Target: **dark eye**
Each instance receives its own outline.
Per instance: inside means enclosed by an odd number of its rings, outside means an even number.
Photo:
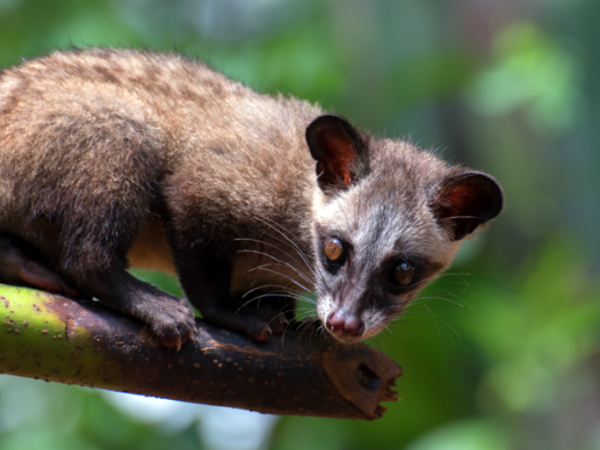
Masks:
[[[404,261],[397,264],[392,270],[390,274],[390,281],[395,284],[401,286],[406,286],[412,283],[415,277],[415,268],[410,264]]]
[[[344,256],[345,251],[344,247],[342,243],[339,239],[335,238],[328,238],[325,242],[323,247],[323,251],[325,256],[329,262],[338,263],[342,263]]]

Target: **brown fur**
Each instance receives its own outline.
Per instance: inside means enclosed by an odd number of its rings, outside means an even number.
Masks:
[[[243,294],[256,287],[258,293],[282,292],[298,293],[316,283],[321,300],[319,308],[323,320],[344,302],[323,287],[319,259],[320,232],[343,234],[358,252],[350,269],[371,275],[352,276],[340,293],[354,288],[357,303],[365,295],[381,260],[403,252],[424,259],[422,285],[450,264],[457,246],[451,237],[453,227],[435,215],[443,206],[439,198],[446,180],[467,170],[449,166],[405,142],[376,139],[365,133],[345,146],[361,142],[366,152],[352,166],[358,175],[353,186],[336,186],[328,180],[328,186],[316,183],[315,164],[304,138],[308,125],[323,112],[320,108],[292,98],[263,96],[200,63],[177,56],[131,50],[96,50],[58,52],[4,71],[0,78],[0,230],[31,243],[48,265],[78,289],[148,323],[166,342],[179,344],[191,335],[191,316],[185,304],[134,279],[125,271],[128,265],[177,272],[188,297],[209,319],[264,340],[267,322],[276,333],[282,328],[272,321],[280,308],[294,307],[289,301],[272,302],[266,297],[261,308],[238,309]],[[380,330],[412,297],[414,290],[403,296],[396,309],[368,323],[364,338]],[[366,316],[380,316],[364,305],[355,310]],[[324,141],[324,145],[346,139],[346,133]]]

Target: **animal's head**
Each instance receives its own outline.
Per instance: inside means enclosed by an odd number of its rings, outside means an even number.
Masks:
[[[407,142],[376,139],[367,134],[360,133],[345,119],[331,114],[317,117],[306,129],[306,139],[311,153],[316,162],[317,181],[327,198],[325,205],[317,212],[313,225],[315,248],[318,303],[318,314],[326,329],[338,340],[349,343],[359,341],[377,334],[393,319],[399,316],[418,292],[450,264],[463,238],[500,213],[503,202],[502,190],[493,178],[486,174],[446,164],[431,154],[419,150]]]

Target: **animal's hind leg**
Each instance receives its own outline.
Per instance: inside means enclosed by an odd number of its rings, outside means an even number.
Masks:
[[[50,292],[66,294],[67,296],[78,297],[80,292],[71,286],[57,273],[49,268],[45,262],[41,254],[34,249],[31,245],[11,234],[0,232],[0,281],[9,284],[30,286]]]

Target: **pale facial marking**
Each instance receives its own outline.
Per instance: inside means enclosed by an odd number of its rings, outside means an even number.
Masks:
[[[448,265],[454,255],[457,246],[449,241],[440,231],[428,207],[424,198],[405,198],[397,196],[389,201],[379,202],[368,201],[369,186],[357,187],[342,193],[327,204],[321,211],[314,224],[316,263],[319,267],[317,284],[318,294],[318,314],[326,329],[338,340],[349,343],[366,339],[379,333],[395,318],[399,316],[418,292],[443,269]],[[327,259],[327,243],[332,239],[344,248],[344,257],[338,255],[339,249],[333,255],[343,260],[343,264],[337,264]],[[413,272],[410,277],[397,267],[410,267]],[[356,320],[362,325],[357,332]]]

